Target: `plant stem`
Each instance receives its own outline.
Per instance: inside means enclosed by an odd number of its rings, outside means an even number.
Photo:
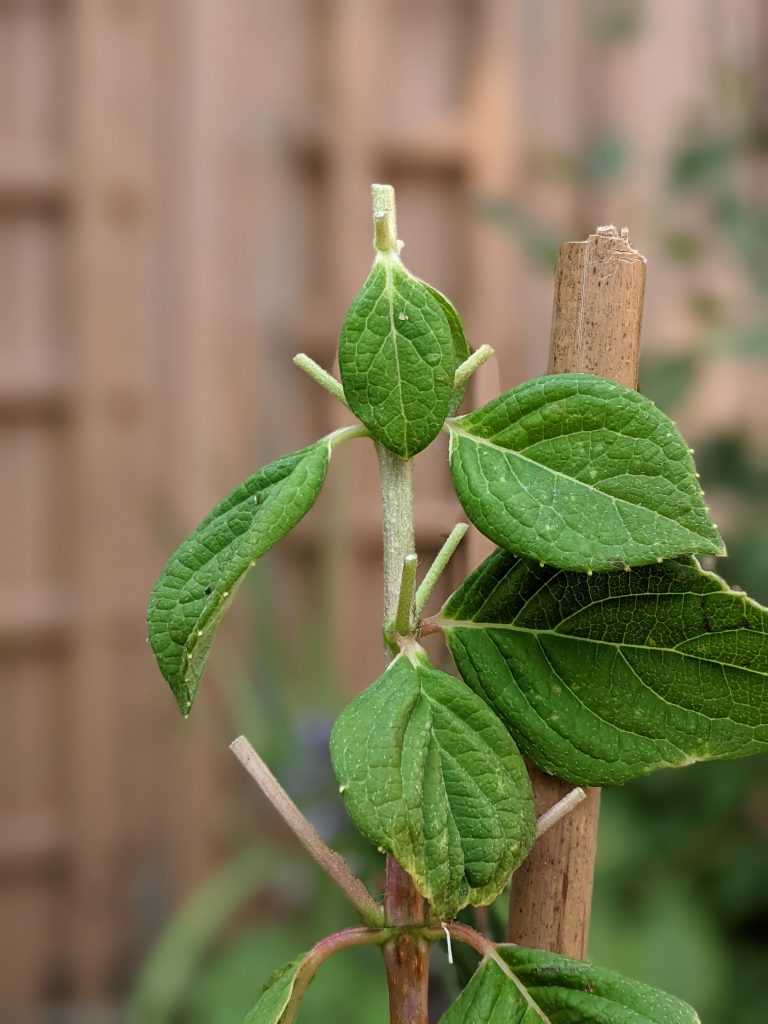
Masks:
[[[371,437],[366,427],[362,425],[355,425],[353,426],[339,428],[328,435],[326,435],[326,439],[330,440],[332,449],[345,442],[351,439],[356,438]]]
[[[401,246],[397,238],[397,228],[395,198],[394,188],[390,185],[382,184],[373,184],[371,188],[374,228],[374,248],[379,253],[391,253],[398,254]]]
[[[297,973],[290,999],[280,1018],[281,1024],[291,1024],[295,1021],[300,1003],[317,970],[328,957],[341,950],[364,945],[383,945],[391,935],[391,931],[387,929],[349,928],[326,937],[317,943],[303,958]]]
[[[413,620],[414,598],[417,562],[417,554],[409,553],[404,559],[402,568],[401,581],[395,618],[393,625],[396,632],[403,636],[407,636],[411,629]]]
[[[315,360],[303,353],[299,353],[293,357],[293,363],[310,377],[314,381],[346,406],[348,406],[341,383],[334,377],[320,366]]]
[[[447,565],[469,528],[467,523],[459,523],[453,529],[440,549],[417,591],[415,598],[415,612],[417,616],[422,612],[435,586],[441,577]]]
[[[536,823],[536,837],[540,837],[587,797],[587,793],[580,787],[575,787],[547,811],[539,817]]]
[[[470,378],[474,372],[494,355],[494,351],[491,346],[484,344],[473,353],[456,369],[454,377],[454,387],[457,388]]]
[[[305,848],[332,881],[346,896],[366,924],[375,927],[380,927],[384,922],[383,912],[361,881],[353,874],[342,856],[328,847],[311,824],[305,817],[246,738],[240,735],[229,747],[241,764],[257,783],[264,794]]]
[[[412,464],[377,444],[381,481],[383,522],[384,584],[384,628],[396,621],[404,568],[407,557],[414,551]],[[422,936],[405,933],[394,938],[383,947],[388,980],[391,1024],[427,1024],[428,943]],[[424,923],[424,900],[416,890],[410,877],[392,857],[388,855],[386,864],[385,919],[392,925],[411,926]],[[394,655],[390,645],[385,644],[385,660],[388,664]],[[409,596],[408,613],[410,618],[411,600]]]
[[[381,483],[383,523],[384,607],[384,624],[389,627],[396,620],[403,566],[407,555],[414,552],[412,463],[401,458],[377,443],[376,450],[379,462]],[[387,647],[386,662],[391,661],[392,653]]]

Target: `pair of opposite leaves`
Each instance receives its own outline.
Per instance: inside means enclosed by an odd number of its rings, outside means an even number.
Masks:
[[[451,470],[460,500],[477,528],[508,550],[566,569],[585,571],[648,562],[682,553],[722,554],[722,543],[708,517],[687,448],[671,422],[650,403],[632,391],[600,378],[568,374],[527,382],[465,417],[449,420]],[[351,433],[342,430],[264,467],[220,503],[170,559],[152,593],[149,608],[149,640],[184,715],[192,706],[216,627],[246,570],[297,523],[313,504],[324,480],[333,448]],[[458,315],[447,299],[409,275],[394,255],[380,257],[345,319],[338,352],[347,400],[373,437],[399,454],[412,454],[431,441],[462,397],[452,384],[455,369],[469,350]]]
[[[441,1024],[602,1024],[701,1024],[693,1008],[680,1000],[648,985],[628,979],[612,971],[543,951],[502,944],[481,963],[457,1000],[441,1018]],[[314,966],[308,959],[300,957],[278,969],[268,982],[256,1005],[246,1018],[245,1024],[290,1024],[296,1019],[292,996],[299,985],[303,991],[309,983]]]
[[[768,613],[685,557],[631,571],[589,575],[559,570],[498,550],[466,580],[436,618],[465,683],[430,666],[421,650],[408,647],[376,682],[345,707],[331,733],[331,756],[350,816],[362,835],[400,861],[441,920],[451,918],[466,904],[483,905],[499,894],[534,842],[534,810],[530,782],[519,749],[540,768],[579,785],[614,785],[662,767],[746,756],[768,750],[768,702],[766,695]]]
[[[724,554],[723,544],[707,512],[689,449],[670,420],[639,394],[598,377],[567,374],[527,382],[466,416],[448,420],[451,471],[458,495],[472,523],[502,547],[458,589],[433,623],[441,628],[462,677],[482,700],[473,705],[460,683],[430,667],[422,654],[404,656],[342,713],[332,733],[331,754],[350,814],[363,835],[397,858],[438,913],[449,918],[463,905],[487,903],[526,854],[533,840],[533,810],[528,778],[495,715],[538,767],[581,785],[617,784],[660,767],[752,754],[768,748],[766,612],[700,569],[690,554]],[[393,288],[386,263],[377,265],[346,320],[338,352],[346,394],[366,397],[351,406],[378,441],[398,451],[382,424],[406,422],[415,398],[391,376],[413,359],[429,374],[425,353],[397,331],[403,289]],[[373,390],[363,370],[386,356],[391,373],[387,392]]]
[[[503,547],[465,582],[436,619],[465,680],[481,698],[420,660],[403,659],[351,705],[334,728],[334,760],[348,807],[359,829],[403,863],[444,917],[467,902],[487,902],[531,844],[531,795],[499,733],[493,707],[522,749],[540,767],[579,784],[615,784],[662,766],[751,754],[767,748],[765,612],[679,553],[722,554],[722,543],[707,514],[689,451],[673,424],[641,395],[598,377],[565,374],[527,382],[466,416],[448,420],[451,470],[459,497],[473,523]],[[191,708],[216,627],[246,570],[304,516],[320,491],[334,446],[358,432],[350,427],[267,465],[217,506],[170,560],[150,600],[150,641],[184,714]],[[391,257],[379,259],[344,323],[339,353],[347,399],[377,441],[407,454],[431,440],[459,396],[444,387],[467,350],[458,316],[448,300],[413,278]],[[473,803],[502,809],[482,820],[464,811]],[[517,807],[517,822],[504,818],[506,802]],[[437,398],[419,415],[421,393]],[[495,787],[503,774],[507,787],[503,800]],[[468,722],[476,722],[476,740],[468,742]],[[365,761],[374,749],[381,763]]]

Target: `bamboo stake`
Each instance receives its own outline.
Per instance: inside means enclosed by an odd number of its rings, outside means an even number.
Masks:
[[[646,266],[646,259],[630,247],[627,231],[608,226],[600,228],[585,241],[564,243],[560,249],[556,268],[549,366],[549,373],[584,372],[605,376],[635,389],[636,385]],[[586,957],[600,796],[599,788],[589,788],[586,799],[538,839],[531,854],[513,877],[508,925],[508,941],[581,959]],[[538,817],[567,795],[572,785],[531,769]]]

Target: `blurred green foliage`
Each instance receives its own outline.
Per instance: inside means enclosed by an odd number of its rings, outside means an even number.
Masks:
[[[166,929],[140,973],[125,1010],[125,1024],[232,1024],[243,1020],[274,970],[308,948],[330,931],[350,925],[350,914],[337,892],[311,862],[267,842],[235,858],[202,886]],[[323,966],[304,999],[303,1010],[309,1020],[332,1020],[337,1024],[358,1024],[361,1004],[366,1006],[366,1020],[384,1022],[387,1018],[386,982],[378,950],[364,948],[343,953]],[[248,910],[257,895],[270,906],[249,920]]]

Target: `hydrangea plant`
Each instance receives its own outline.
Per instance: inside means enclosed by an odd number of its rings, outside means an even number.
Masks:
[[[604,1024],[694,1024],[697,1013],[678,999],[605,969],[540,950],[495,943],[455,918],[463,907],[488,905],[502,892],[536,840],[534,801],[526,761],[577,786],[614,786],[659,769],[768,751],[768,612],[699,564],[700,557],[725,555],[724,544],[709,516],[690,450],[671,420],[648,399],[616,382],[590,375],[566,373],[529,380],[465,415],[457,415],[470,375],[490,353],[486,345],[471,353],[458,313],[446,297],[410,273],[401,261],[391,188],[374,185],[375,262],[341,327],[338,352],[340,382],[303,354],[294,361],[347,406],[359,421],[266,465],[220,502],[170,558],[149,599],[149,638],[160,668],[185,716],[193,705],[216,629],[247,571],[302,519],[319,495],[336,447],[356,439],[373,445],[382,471],[386,671],[343,710],[331,733],[330,753],[347,812],[361,834],[387,855],[387,892],[382,906],[318,836],[243,737],[232,746],[313,856],[346,893],[363,924],[332,935],[275,972],[247,1019],[247,1024],[287,1024],[296,1018],[302,995],[323,961],[337,949],[369,943],[382,947],[389,980],[392,1022],[427,1021],[426,965],[429,945],[446,936],[481,953],[478,969],[441,1021],[445,1024],[600,1022]],[[468,526],[458,524],[417,589],[411,480],[413,460],[444,431],[449,437],[450,470],[459,501],[471,523],[498,546],[433,615],[423,614],[433,588]],[[420,642],[425,634],[442,635],[459,675],[436,669]]]

